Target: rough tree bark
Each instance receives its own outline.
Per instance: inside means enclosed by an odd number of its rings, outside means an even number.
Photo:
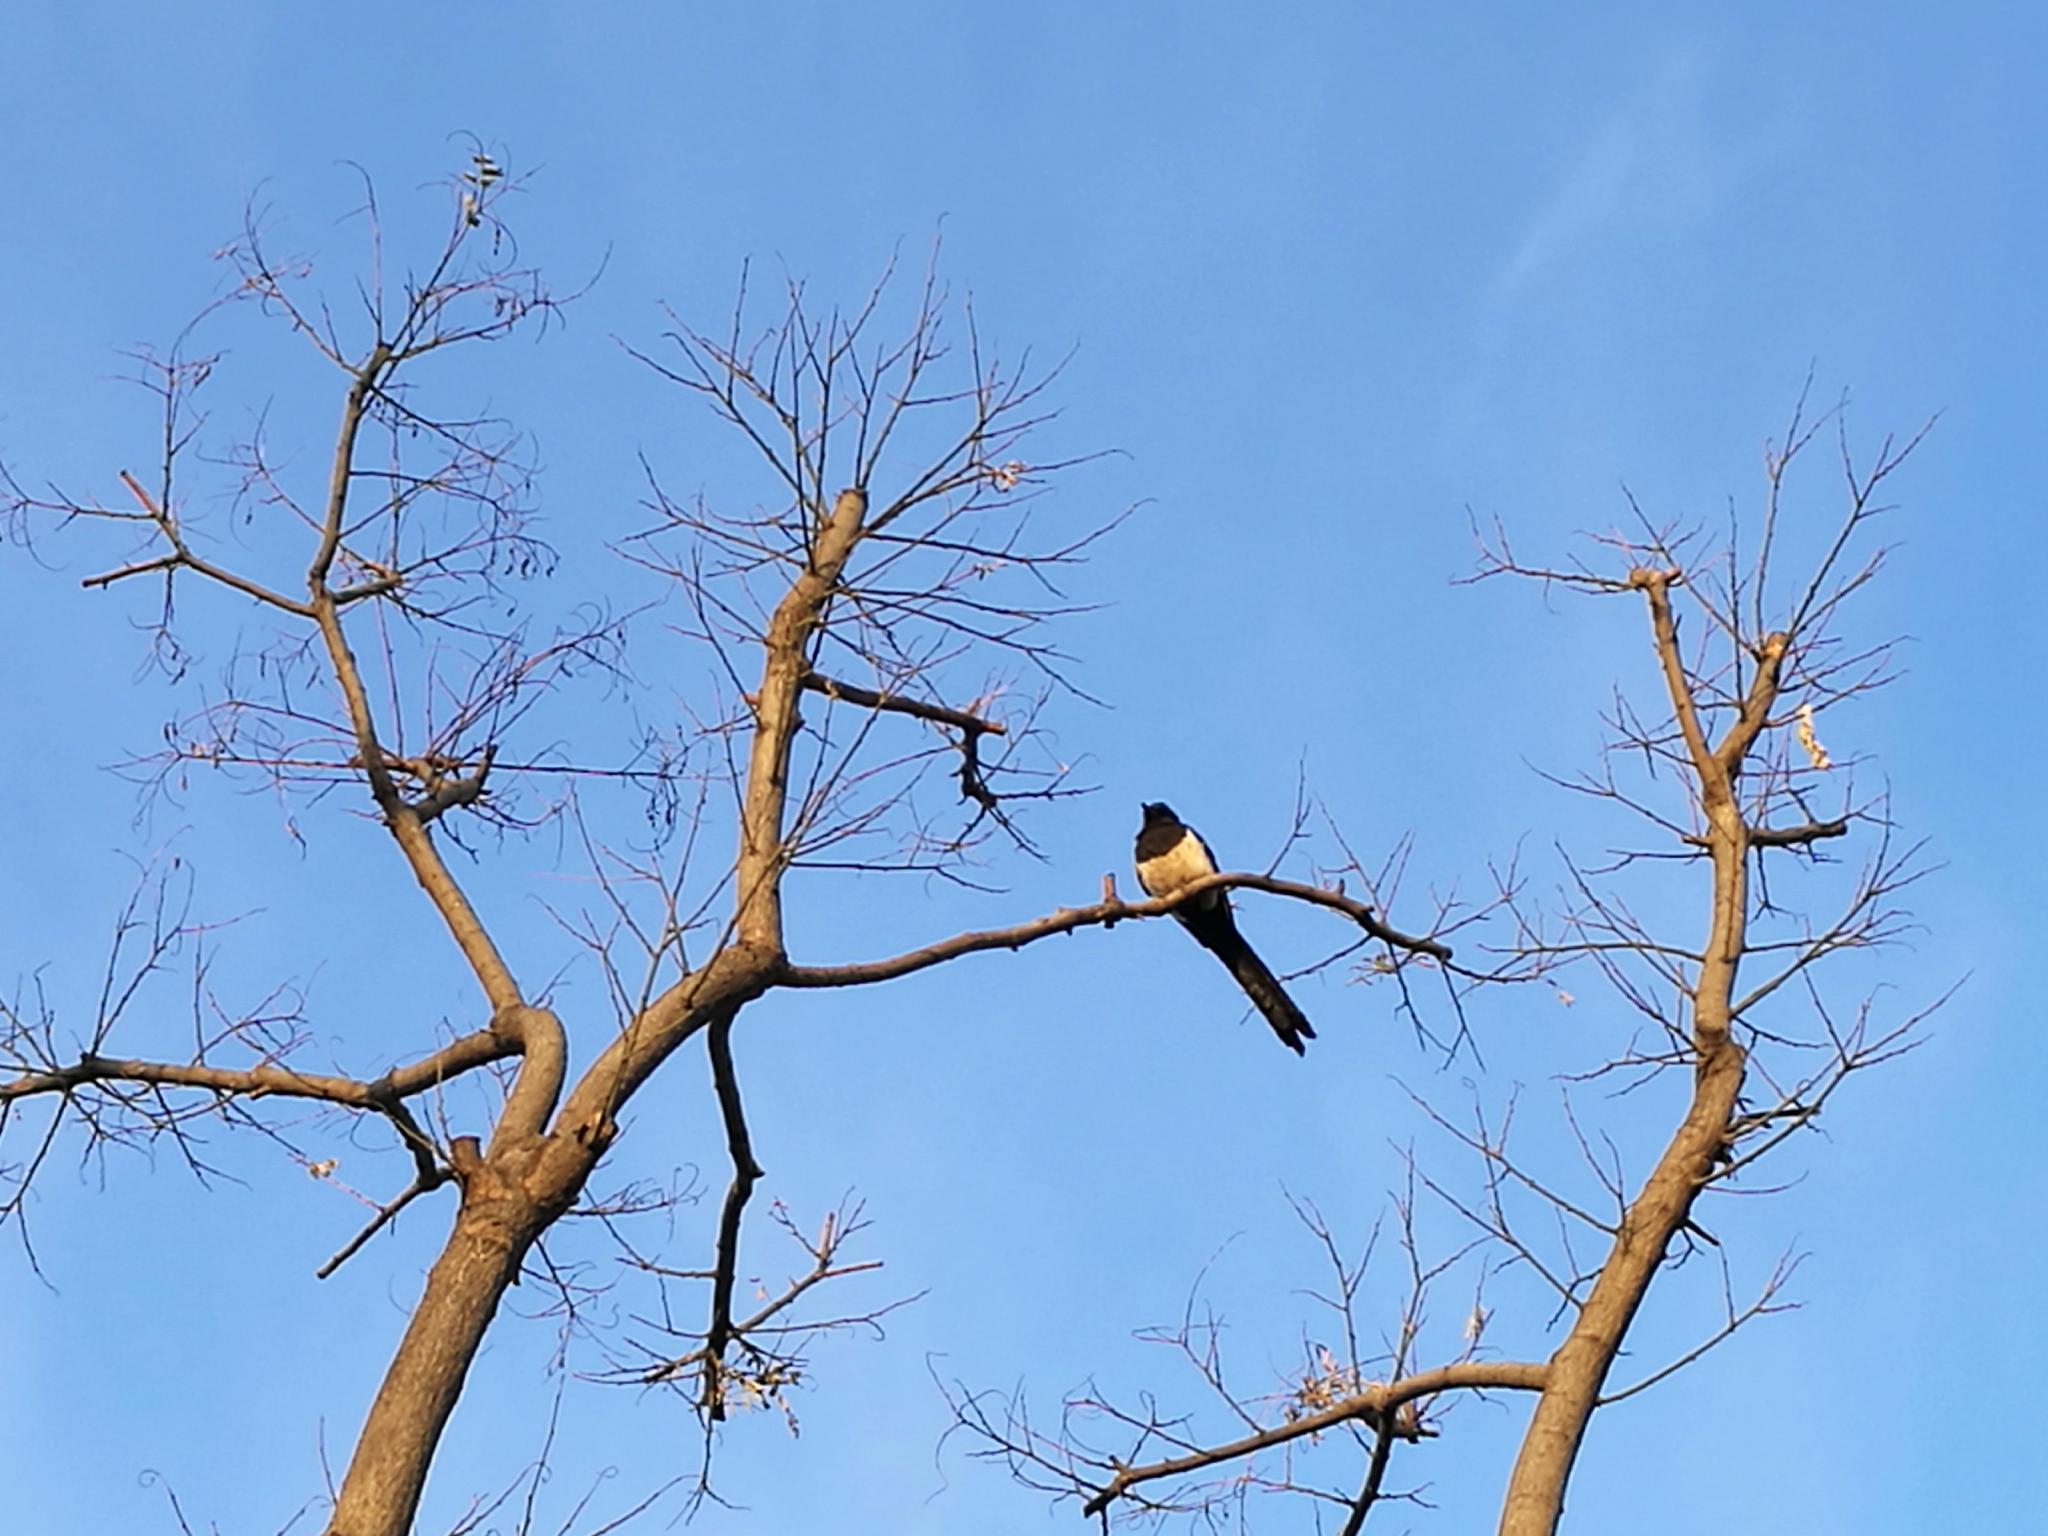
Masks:
[[[509,1125],[515,1091],[487,1156],[457,1145],[453,1168],[463,1192],[454,1232],[429,1274],[426,1288],[366,1419],[328,1527],[328,1536],[403,1536],[412,1523],[439,1440],[486,1330],[533,1241],[571,1206],[617,1131],[613,1111],[672,1053],[716,1016],[726,1018],[766,989],[784,964],[780,891],[788,845],[784,834],[790,755],[815,634],[861,532],[868,501],[864,488],[842,490],[814,540],[809,561],[777,606],[763,641],[762,675],[751,705],[753,718],[736,874],[735,939],[705,971],[676,983],[671,995],[640,1018],[590,1067],[549,1132],[534,1136]]]
[[[1778,702],[1778,679],[1788,643],[1784,633],[1772,633],[1760,645],[1754,679],[1737,715],[1718,744],[1707,743],[1681,653],[1668,590],[1680,572],[1639,568],[1628,578],[1647,598],[1655,649],[1703,808],[1711,876],[1711,922],[1691,998],[1695,1084],[1685,1117],[1623,1217],[1610,1252],[1572,1328],[1549,1362],[1550,1368],[1508,1483],[1500,1529],[1503,1536],[1548,1536],[1562,1519],[1567,1484],[1587,1427],[1639,1307],[1719,1160],[1726,1158],[1746,1058],[1732,1031],[1736,980],[1746,946],[1751,835],[1737,792],[1746,756]]]

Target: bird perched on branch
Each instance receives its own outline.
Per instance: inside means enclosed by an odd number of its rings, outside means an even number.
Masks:
[[[1198,942],[1218,957],[1285,1045],[1299,1054],[1305,1054],[1304,1040],[1316,1037],[1308,1020],[1237,929],[1226,889],[1216,886],[1175,907],[1173,914]],[[1219,871],[1213,855],[1199,834],[1182,823],[1167,804],[1153,802],[1142,805],[1143,822],[1135,844],[1136,875],[1145,892],[1154,897],[1170,897],[1194,882]]]

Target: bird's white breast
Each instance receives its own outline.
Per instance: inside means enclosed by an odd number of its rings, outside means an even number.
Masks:
[[[1141,885],[1148,894],[1155,896],[1169,895],[1190,883],[1215,872],[1216,868],[1198,836],[1185,832],[1178,842],[1164,853],[1138,864],[1137,871]]]

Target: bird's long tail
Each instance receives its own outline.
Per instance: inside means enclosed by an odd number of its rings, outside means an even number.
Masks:
[[[1226,966],[1243,991],[1267,1021],[1282,1042],[1299,1055],[1305,1055],[1305,1040],[1316,1038],[1313,1027],[1264,962],[1232,924],[1196,935]]]

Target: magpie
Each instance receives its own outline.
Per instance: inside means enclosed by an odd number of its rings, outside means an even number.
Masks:
[[[1305,1055],[1304,1040],[1316,1037],[1310,1023],[1236,927],[1226,888],[1214,887],[1175,908],[1173,914],[1193,937],[1220,959],[1281,1040],[1296,1053]],[[1200,835],[1180,821],[1169,805],[1155,802],[1142,804],[1143,822],[1135,844],[1136,873],[1141,886],[1150,897],[1166,897],[1219,870],[1213,855]]]

